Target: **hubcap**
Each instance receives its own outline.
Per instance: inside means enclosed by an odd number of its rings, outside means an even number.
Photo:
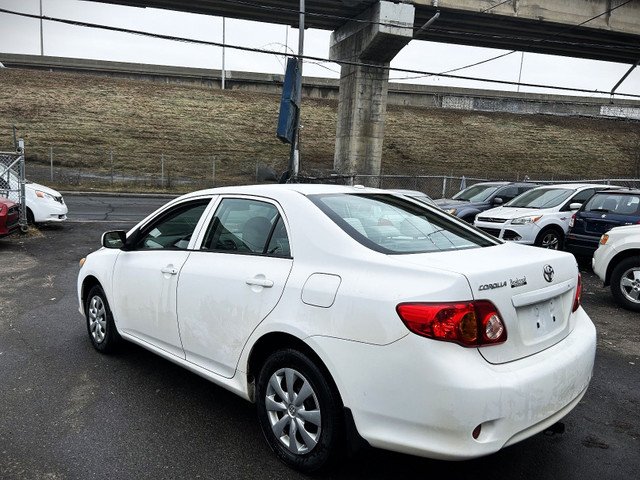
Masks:
[[[625,271],[620,280],[620,289],[626,299],[634,303],[640,303],[640,270],[635,267]]]
[[[89,303],[88,313],[89,319],[89,331],[94,341],[98,344],[102,343],[105,339],[107,326],[105,306],[101,297],[96,295],[97,296],[92,297]]]
[[[308,453],[317,445],[321,432],[321,411],[315,392],[305,377],[295,370],[290,368],[284,368],[275,372],[269,380],[265,396],[265,401],[268,418],[273,432],[282,444],[291,452],[298,455]]]
[[[541,245],[544,248],[553,249],[558,250],[559,240],[557,236],[557,235],[551,233],[545,235],[542,240]]]

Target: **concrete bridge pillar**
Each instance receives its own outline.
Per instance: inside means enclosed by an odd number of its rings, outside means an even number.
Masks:
[[[341,69],[337,128],[334,161],[334,169],[340,173],[351,173],[377,175],[381,174],[381,162],[386,110],[389,70],[377,67],[389,67],[390,62],[397,54],[413,37],[414,7],[407,4],[382,1],[375,4],[354,21],[350,21],[331,34],[330,59],[351,62],[362,65],[342,64]]]

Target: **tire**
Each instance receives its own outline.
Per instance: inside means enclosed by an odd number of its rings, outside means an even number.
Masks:
[[[616,302],[623,307],[636,312],[640,311],[640,257],[628,257],[622,260],[616,265],[612,271],[610,283],[611,291]]]
[[[344,423],[341,401],[335,389],[325,375],[312,360],[298,350],[287,349],[276,351],[266,360],[258,376],[256,394],[258,419],[264,435],[270,447],[281,461],[299,471],[312,472],[326,468],[337,460],[344,451]],[[301,399],[301,392],[305,392],[305,397]]]
[[[551,227],[547,227],[541,231],[537,238],[536,237],[535,245],[539,247],[544,248],[556,250],[562,250],[564,236],[557,228]]]
[[[95,349],[102,353],[110,353],[116,350],[122,340],[115,326],[112,313],[109,306],[106,296],[101,286],[97,285],[90,289],[85,301],[85,313],[89,337]]]
[[[26,212],[27,220],[27,224],[35,226],[35,222],[34,215],[31,209],[27,208]]]

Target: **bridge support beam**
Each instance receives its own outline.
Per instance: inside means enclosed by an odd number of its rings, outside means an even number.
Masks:
[[[354,63],[341,65],[338,116],[334,160],[334,169],[340,173],[352,173],[377,175],[381,173],[382,148],[383,144],[390,62],[413,37],[414,6],[402,3],[397,4],[387,1],[382,1],[375,4],[355,21],[350,21],[331,34],[330,59]]]

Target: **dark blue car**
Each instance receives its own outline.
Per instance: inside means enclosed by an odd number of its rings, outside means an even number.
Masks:
[[[610,190],[597,192],[574,214],[570,224],[570,228],[565,240],[565,249],[577,256],[591,256],[598,246],[600,237],[612,228],[625,225],[640,224],[640,189],[624,189],[622,190]]]

